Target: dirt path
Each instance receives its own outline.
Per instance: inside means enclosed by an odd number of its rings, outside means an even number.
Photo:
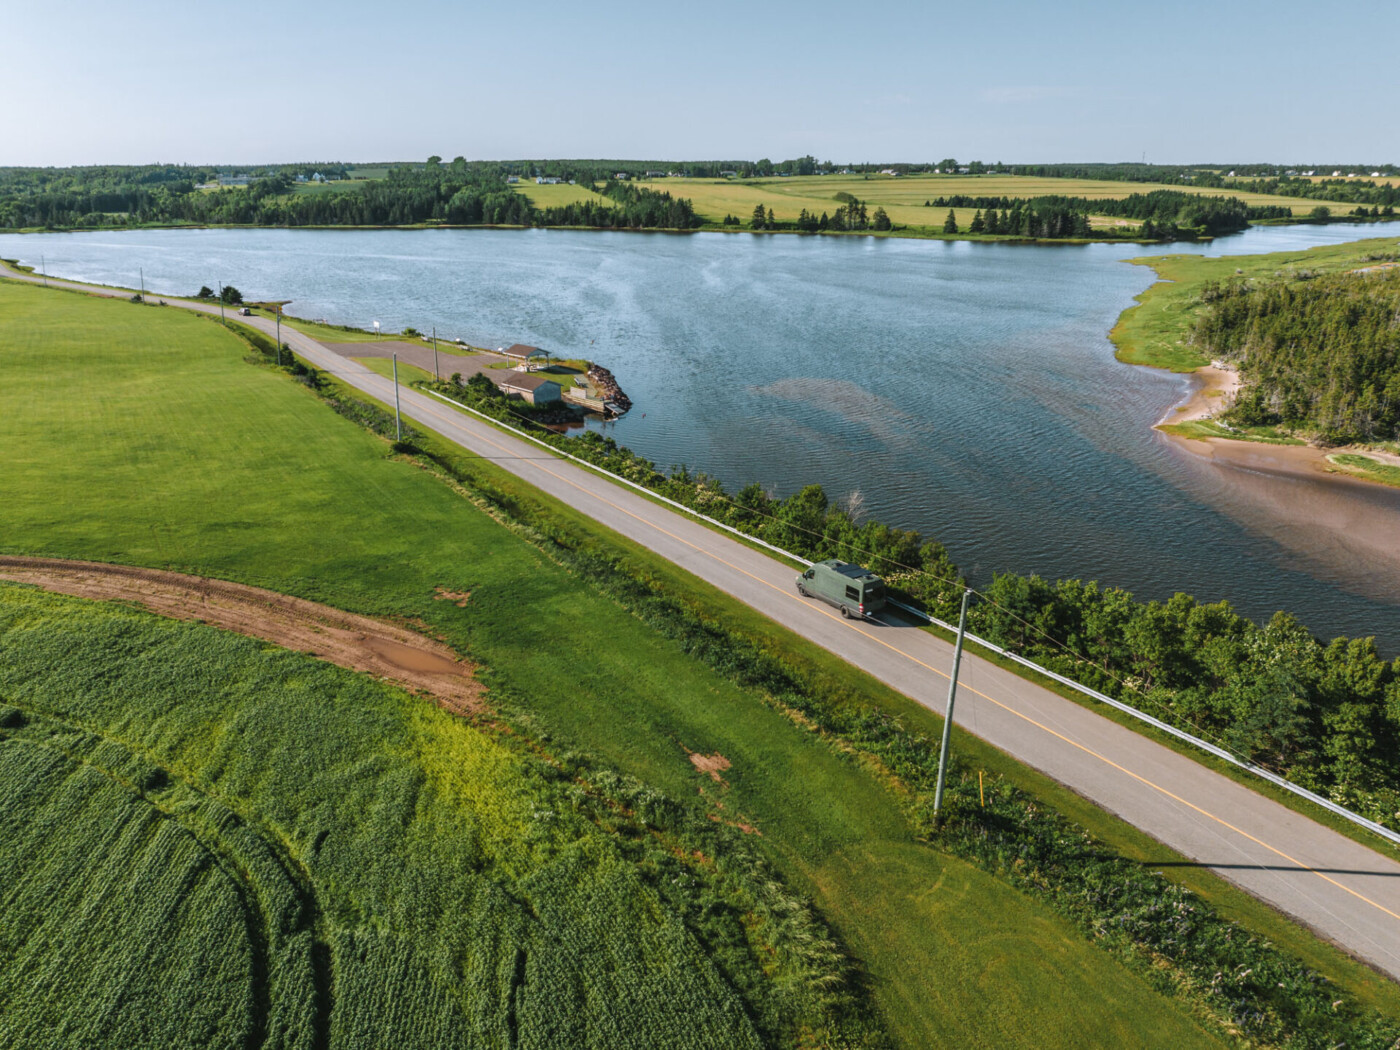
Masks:
[[[463,715],[483,708],[482,691],[470,664],[460,661],[449,647],[407,629],[283,594],[231,582],[157,570],[100,563],[34,557],[0,556],[0,579],[31,584],[50,591],[97,600],[133,602],[157,614],[183,620],[199,621],[305,653],[352,670],[370,673],[415,691],[430,694],[441,706]]]

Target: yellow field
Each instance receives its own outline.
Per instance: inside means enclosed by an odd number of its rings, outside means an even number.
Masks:
[[[523,179],[512,187],[516,192],[526,196],[538,207],[542,208],[562,206],[585,200],[591,200],[595,202],[604,202],[608,200],[586,186],[564,184],[542,185],[536,184],[533,179],[527,180]]]
[[[896,224],[940,227],[948,209],[923,208],[924,201],[950,195],[1029,197],[1049,195],[1077,196],[1091,199],[1117,199],[1158,189],[1173,189],[1191,193],[1238,196],[1250,205],[1274,204],[1290,208],[1294,214],[1307,214],[1317,202],[1264,194],[1236,193],[1221,189],[1155,184],[1001,175],[917,175],[904,177],[831,175],[747,180],[667,179],[638,184],[691,199],[698,213],[716,223],[729,213],[747,223],[757,203],[772,209],[777,220],[795,220],[804,208],[819,215],[841,206],[835,195],[844,191],[866,202],[870,211],[882,206]],[[972,210],[957,212],[960,226],[971,221]],[[1105,219],[1095,225],[1110,225],[1113,220]]]

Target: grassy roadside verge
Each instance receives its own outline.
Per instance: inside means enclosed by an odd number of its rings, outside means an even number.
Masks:
[[[1283,805],[1368,847],[1391,857],[1400,856],[1400,848],[1340,817],[1295,795],[1154,728],[1131,716],[1094,700],[1082,693],[1029,670],[1023,666],[979,646],[974,646],[974,651],[992,663],[1139,733]],[[778,557],[758,544],[720,529],[691,512],[693,520],[767,555]],[[566,442],[552,433],[536,434],[556,453],[569,448]],[[656,504],[676,509],[647,490],[630,489]],[[527,433],[534,429],[525,419],[511,418],[510,425]],[[933,625],[921,625],[924,629],[947,639],[949,633]],[[575,464],[594,471],[601,477],[606,475],[586,461],[572,460]],[[484,405],[477,402],[480,407],[489,411],[500,411],[500,404]],[[468,392],[462,391],[458,397],[465,403],[473,402]],[[499,426],[501,422],[488,416],[486,421]],[[471,413],[472,418],[480,420],[481,416]]]

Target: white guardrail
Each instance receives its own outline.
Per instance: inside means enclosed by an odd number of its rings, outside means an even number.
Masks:
[[[1400,845],[1400,834],[1349,810],[1270,771],[1233,755],[1223,749],[1128,705],[968,632],[965,638],[1012,661],[1095,700],[1107,705],[1279,787],[1395,844]],[[635,482],[561,450],[527,433],[440,393],[428,390],[429,394],[538,445],[557,456],[567,459],[733,535],[806,566],[814,564],[808,560],[710,517]],[[956,634],[957,627],[902,602],[890,601],[893,605],[918,618]]]

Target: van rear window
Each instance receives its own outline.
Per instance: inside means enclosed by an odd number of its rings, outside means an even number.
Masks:
[[[845,589],[846,598],[852,601],[861,602],[861,597],[860,593],[854,586],[847,586]]]
[[[883,601],[885,597],[884,588],[882,584],[867,584],[864,593],[866,602]]]

